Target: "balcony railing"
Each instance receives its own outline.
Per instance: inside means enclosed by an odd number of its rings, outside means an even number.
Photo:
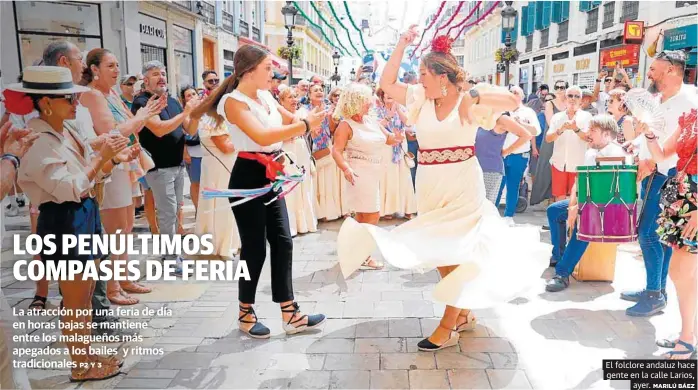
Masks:
[[[233,31],[234,33],[234,22],[233,15],[227,12],[223,11],[222,12],[222,28],[227,31],[232,33]]]
[[[598,30],[599,8],[595,8],[597,9],[592,10],[587,13],[587,23],[585,31],[585,34],[588,34],[596,32]]]
[[[198,4],[200,4],[202,8],[201,9],[201,15],[203,15],[206,22],[212,25],[216,25],[215,14],[215,6],[211,4],[204,1],[199,1]]]
[[[246,22],[242,20],[240,20],[240,35],[244,37],[249,37],[249,24]]]
[[[260,29],[256,27],[253,26],[252,29],[252,39],[258,42],[261,42]]]
[[[181,1],[173,0],[172,3],[177,5],[181,7],[191,11],[192,9],[192,1]]]

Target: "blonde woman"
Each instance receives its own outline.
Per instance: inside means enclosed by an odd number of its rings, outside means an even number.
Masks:
[[[315,232],[317,231],[317,217],[315,213],[315,204],[316,202],[314,180],[314,170],[311,159],[308,138],[302,135],[289,140],[285,141],[283,145],[283,150],[290,153],[291,157],[298,166],[305,169],[305,176],[303,181],[292,191],[286,197],[286,203],[288,212],[290,228],[292,236],[300,234]],[[279,104],[297,117],[294,121],[299,121],[297,114],[298,98],[297,91],[293,88],[287,88],[279,93]]]
[[[380,125],[377,120],[368,115],[373,103],[373,95],[371,89],[367,86],[358,83],[349,85],[341,96],[334,114],[335,118],[343,117],[336,130],[332,155],[337,164],[343,172],[345,180],[351,185],[347,187],[347,194],[349,205],[356,213],[356,222],[376,225],[380,217],[380,183],[383,172],[382,159],[385,145],[398,145],[405,139],[399,134],[391,134]],[[382,269],[384,265],[369,257],[363,263],[364,268],[373,269]]]
[[[409,218],[416,212],[416,198],[412,182],[410,168],[405,161],[403,152],[407,150],[407,143],[405,139],[402,144],[387,148],[387,157],[384,163],[386,167],[384,177],[385,188],[381,188],[383,198],[381,215],[391,219],[395,214]],[[387,129],[390,133],[399,134],[404,138],[407,118],[404,108],[395,103],[394,99],[386,95],[380,88],[377,93],[382,104],[376,109],[381,125]]]
[[[608,93],[609,97],[608,102],[608,112],[612,115],[621,131],[618,133],[617,142],[620,144],[636,139],[636,135],[633,123],[632,116],[624,102],[627,92],[622,89],[613,89]]]

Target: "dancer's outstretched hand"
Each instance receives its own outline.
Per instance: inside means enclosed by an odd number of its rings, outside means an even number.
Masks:
[[[401,35],[399,40],[398,45],[408,46],[412,44],[417,37],[418,36],[417,25],[411,25],[408,30]]]

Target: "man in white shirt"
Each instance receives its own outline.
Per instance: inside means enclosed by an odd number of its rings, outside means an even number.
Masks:
[[[563,200],[569,196],[576,179],[576,169],[578,165],[583,165],[584,155],[587,149],[586,132],[592,115],[581,109],[582,89],[577,86],[571,86],[566,90],[567,104],[566,111],[557,113],[551,118],[550,127],[546,134],[546,142],[550,143],[554,142],[553,154],[550,161],[552,168],[552,194],[556,201]]]
[[[609,76],[607,71],[601,71],[599,74],[594,87],[593,96],[597,104],[597,108],[599,113],[606,113],[608,108],[609,97],[609,92],[613,89],[614,83],[613,77],[610,74]],[[602,81],[604,85],[604,89],[602,92],[600,88]]]
[[[551,263],[556,263],[554,277],[546,281],[546,292],[557,292],[566,289],[569,285],[569,277],[583,255],[589,243],[578,239],[575,223],[578,214],[576,188],[576,183],[573,187],[570,199],[557,202],[549,206],[547,210],[553,248]],[[584,156],[584,165],[596,165],[596,157],[627,157],[627,163],[631,163],[631,157],[615,142],[619,129],[615,120],[609,115],[599,115],[592,118],[589,123],[589,129],[587,134],[589,147]],[[572,231],[571,237],[563,251],[561,243],[565,241],[567,232]],[[599,162],[603,165],[618,164],[615,162]],[[567,230],[560,227],[566,224]]]
[[[512,224],[512,219],[515,214],[518,201],[520,184],[529,161],[531,148],[531,142],[527,142],[515,149],[513,147],[519,137],[511,132],[507,132],[502,151],[502,155],[504,159],[505,176],[501,184],[495,205],[498,205],[500,200],[503,189],[506,187],[506,204],[504,216]],[[541,133],[540,123],[534,110],[524,105],[523,102],[525,96],[523,91],[520,87],[514,86],[510,90],[519,100],[519,105],[517,109],[511,112],[511,118],[518,122],[523,127],[534,137]]]
[[[646,270],[646,290],[625,292],[620,295],[622,299],[638,303],[626,310],[626,314],[632,316],[650,316],[658,313],[666,307],[666,283],[672,250],[659,241],[657,219],[660,212],[660,197],[661,189],[665,182],[676,174],[676,164],[678,159],[677,155],[656,164],[652,159],[646,144],[645,136],[639,136],[640,147],[638,179],[642,179],[643,209],[639,219],[639,241]],[[683,83],[686,57],[683,51],[665,51],[658,54],[650,66],[647,76],[652,82],[653,89],[658,91],[659,108],[664,117],[665,125],[659,129],[652,129],[659,145],[663,145],[678,127],[680,117],[691,110],[698,108],[698,98]]]

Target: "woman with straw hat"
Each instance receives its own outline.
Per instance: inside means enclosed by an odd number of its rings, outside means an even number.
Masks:
[[[128,139],[120,135],[113,135],[105,139],[99,144],[100,150],[95,153],[88,142],[76,131],[64,126],[64,121],[75,118],[79,94],[89,89],[74,85],[70,71],[61,67],[42,66],[25,68],[23,82],[8,86],[11,91],[20,92],[12,97],[19,100],[19,104],[32,105],[39,113],[39,117],[30,120],[26,125],[39,135],[34,144],[26,153],[19,168],[18,181],[33,203],[39,207],[40,213],[37,224],[37,233],[42,236],[54,234],[56,238],[55,242],[59,256],[41,253],[42,261],[63,261],[67,259],[85,262],[99,260],[99,256],[79,254],[77,248],[62,248],[63,236],[82,234],[96,235],[101,233],[99,209],[93,188],[95,182],[101,181],[108,176],[114,166],[136,158],[132,153],[119,153],[128,145]],[[87,325],[91,320],[90,316],[75,316],[77,310],[91,309],[91,298],[95,282],[80,274],[73,280],[58,280],[63,299],[63,306],[70,312],[60,318],[62,322],[71,322],[70,326],[63,327],[62,334],[73,339],[89,337],[91,332]],[[79,382],[105,379],[118,375],[121,362],[115,357],[105,357],[88,354],[90,343],[67,342],[75,366],[72,370],[71,381]]]

